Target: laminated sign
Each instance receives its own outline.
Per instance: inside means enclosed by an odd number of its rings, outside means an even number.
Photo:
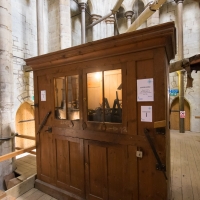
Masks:
[[[138,103],[140,101],[144,102],[145,101],[154,101],[154,91],[153,82],[153,78],[149,78],[151,79],[138,79],[137,82],[137,99]]]
[[[180,118],[185,118],[185,111],[180,111]]]

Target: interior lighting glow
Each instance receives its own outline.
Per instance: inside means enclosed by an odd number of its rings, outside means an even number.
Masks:
[[[101,73],[100,72],[96,72],[95,74],[95,78],[98,80],[100,80],[101,76]]]

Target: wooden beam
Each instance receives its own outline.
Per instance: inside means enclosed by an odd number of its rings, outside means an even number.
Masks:
[[[34,151],[29,151],[28,153],[35,155],[36,155],[36,152]]]
[[[195,116],[195,118],[200,119],[200,116]]]
[[[159,128],[167,126],[166,125],[166,120],[161,120],[163,121],[158,121],[154,122],[154,128]]]
[[[26,139],[35,140],[35,137],[27,135],[16,135],[16,137],[22,138]]]
[[[0,156],[0,162],[4,161],[11,158],[16,157],[18,155],[31,151],[34,149],[36,149],[36,146],[34,145],[32,146],[31,146],[27,148],[15,151],[16,152],[12,152],[2,156]]]

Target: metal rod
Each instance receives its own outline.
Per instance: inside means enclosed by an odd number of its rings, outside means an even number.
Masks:
[[[115,14],[119,9],[121,5],[124,0],[117,0],[116,4],[114,6],[112,10],[111,8],[111,12],[110,12],[106,15],[101,18],[93,23],[91,25],[87,26],[87,30],[88,29],[99,23],[105,19],[109,17],[113,14]]]
[[[88,29],[99,23],[105,19],[109,17],[114,13],[111,12],[109,13],[98,20],[97,20],[88,26],[87,27],[86,29]]]
[[[13,139],[16,135],[17,137],[18,133],[15,133],[15,134],[9,137],[4,138],[0,138],[0,140],[8,140]]]
[[[46,123],[51,113],[51,111],[49,111],[44,118],[38,130],[37,134],[39,134]]]
[[[22,120],[17,123],[20,123],[32,121],[36,120],[34,119],[31,119],[27,120]]]
[[[163,169],[163,166],[156,150],[151,139],[149,135],[149,130],[145,128],[144,131],[144,133],[149,143],[155,157],[157,161],[160,168],[161,169]],[[164,170],[162,170],[163,173],[166,180],[168,180],[168,179]]]

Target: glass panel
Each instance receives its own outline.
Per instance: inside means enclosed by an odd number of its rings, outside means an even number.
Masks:
[[[65,77],[60,77],[55,79],[55,118],[58,119],[66,119],[66,84]]]
[[[87,76],[87,83],[88,107],[88,121],[103,121],[103,117],[102,100],[102,72],[96,72],[92,73],[88,73]]]
[[[78,75],[73,75],[75,76],[60,77],[55,79],[55,118],[58,119],[76,120],[80,119],[79,112],[79,82]],[[66,100],[67,98],[67,102]]]
[[[67,84],[67,100],[68,104],[67,109],[67,119],[70,120],[76,120],[80,119],[79,112],[79,82],[78,75],[73,75],[75,76],[69,76],[66,78]]]
[[[104,93],[105,111],[105,122],[110,122],[121,123],[122,121],[122,80],[121,69],[116,69],[118,70],[113,70],[105,71],[104,74]]]

